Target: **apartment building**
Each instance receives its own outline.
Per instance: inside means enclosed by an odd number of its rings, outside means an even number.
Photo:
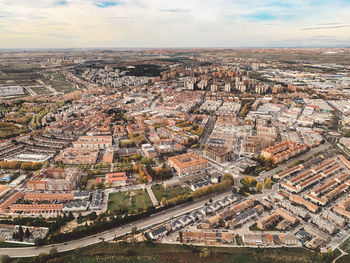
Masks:
[[[26,213],[40,213],[57,212],[61,212],[62,210],[63,204],[15,204],[10,207],[10,212],[13,213],[17,213],[21,212]]]
[[[295,203],[303,206],[309,210],[310,211],[314,213],[316,213],[319,209],[320,208],[316,205],[308,201],[301,197],[296,195],[290,194],[289,196],[289,200],[293,203]]]
[[[206,146],[206,147],[203,153],[204,156],[218,163],[223,163],[231,161],[233,158],[233,151],[227,148],[228,147],[212,146]]]
[[[19,191],[15,191],[1,200],[0,207],[0,212],[5,212],[8,208],[10,206],[14,203],[18,201],[23,195],[23,193]]]
[[[241,148],[242,153],[253,154],[259,153],[262,149],[272,146],[276,143],[275,142],[273,139],[267,137],[255,136],[246,136],[242,141],[242,150]]]
[[[333,207],[333,211],[337,214],[343,216],[349,220],[350,220],[350,198],[348,198]]]
[[[66,148],[60,153],[55,157],[55,161],[59,163],[68,164],[78,165],[81,164],[88,164],[92,165],[96,163],[98,159],[99,151],[98,149],[82,149],[70,148]]]
[[[26,185],[27,189],[32,190],[38,190],[59,191],[72,191],[76,186],[80,178],[81,174],[80,169],[74,169],[52,168],[48,168],[42,170],[27,182]]]
[[[178,155],[173,157],[169,157],[168,161],[168,165],[176,170],[177,174],[181,176],[197,174],[197,173],[204,172],[208,167],[208,160],[203,157],[197,155],[193,153],[185,153],[187,154]]]
[[[74,200],[74,194],[72,193],[45,193],[35,192],[32,192],[24,194],[23,199],[33,201],[40,201],[38,202],[47,201],[70,201]]]
[[[91,135],[93,136],[82,136],[75,142],[73,142],[73,148],[78,149],[104,149],[112,146],[112,136],[95,136]]]
[[[303,152],[307,150],[307,146],[305,144],[301,144],[297,145],[296,143],[288,141],[284,141],[279,144],[269,147],[261,151],[261,156],[266,159],[272,159],[275,164],[282,162],[289,159],[294,156]]]
[[[157,152],[154,147],[150,144],[142,144],[141,149],[145,156],[152,158],[156,158],[157,156]]]
[[[112,164],[114,160],[114,148],[112,147],[108,147],[105,151],[104,155],[103,156],[103,163],[106,164]]]

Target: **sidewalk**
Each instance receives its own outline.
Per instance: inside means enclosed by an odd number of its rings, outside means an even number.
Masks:
[[[158,206],[158,202],[151,188],[151,186],[147,186],[146,188],[149,195],[153,204],[153,206],[157,207]]]

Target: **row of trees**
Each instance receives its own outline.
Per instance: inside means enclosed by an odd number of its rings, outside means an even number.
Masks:
[[[14,169],[31,170],[33,171],[41,169],[42,165],[42,163],[38,162],[28,162],[10,161],[0,161],[0,168],[3,169]]]
[[[247,114],[252,104],[252,102],[248,102],[246,103],[245,103],[240,112],[239,116],[241,117],[245,117]]]
[[[247,176],[241,180],[241,184],[249,187],[255,187],[257,184],[257,182],[253,176]]]
[[[19,127],[19,126],[12,123],[0,121],[0,139],[7,139],[12,137],[17,136],[28,131],[27,127],[25,126],[23,126]]]
[[[262,192],[263,184],[262,182],[257,182],[253,176],[246,176],[245,178],[241,179],[241,184],[243,185],[242,192],[249,192],[249,187],[256,187],[256,191],[260,192],[261,190]],[[264,181],[264,188],[267,189],[271,189],[272,187],[272,181],[271,177],[267,177]]]
[[[24,231],[22,226],[20,224],[18,232],[14,232],[13,235],[13,239],[17,240],[22,242],[24,239],[28,239],[29,238],[31,234],[29,230],[29,228],[25,228],[27,229]]]
[[[59,231],[54,232],[50,237],[49,240],[37,240],[36,245],[43,245],[47,243],[59,243],[77,239],[93,234],[117,227],[148,217],[156,211],[155,207],[151,206],[145,211],[141,213],[130,215],[126,214],[122,217],[113,215],[109,215],[106,213],[100,214],[96,220],[89,224],[87,222],[83,225],[79,226],[70,232],[62,233]]]

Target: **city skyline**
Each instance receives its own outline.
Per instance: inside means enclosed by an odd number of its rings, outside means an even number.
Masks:
[[[1,49],[16,48],[67,48],[144,47],[148,48],[155,47],[347,47],[350,40],[350,25],[347,13],[350,7],[350,0],[322,1],[311,1],[299,0],[292,3],[288,1],[253,0],[247,1],[236,0],[232,1],[225,0],[215,1],[168,1],[122,0],[118,1],[106,0],[101,1],[95,0],[66,0],[61,1],[53,0],[44,1],[18,0],[9,1],[3,0],[0,3],[0,27]]]

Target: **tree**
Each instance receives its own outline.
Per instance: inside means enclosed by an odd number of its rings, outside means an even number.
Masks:
[[[0,262],[3,263],[10,263],[11,261],[10,257],[7,255],[0,255]]]
[[[25,235],[24,233],[25,238],[29,239],[27,238],[29,238],[31,234],[28,227],[27,229],[26,227]]]
[[[211,252],[212,251],[208,248],[203,248],[200,253],[200,258],[206,258],[210,256]]]
[[[32,165],[32,170],[37,170],[41,169],[42,165],[40,162],[33,162]]]
[[[162,205],[165,206],[167,202],[167,200],[164,196],[161,200]]]
[[[223,176],[223,181],[226,181],[233,182],[233,178],[232,174],[228,173],[225,173]]]
[[[68,220],[71,221],[75,219],[74,215],[73,214],[71,210],[68,215]]]
[[[97,184],[97,188],[100,189],[104,189],[105,187],[104,183],[102,182],[101,182]]]
[[[272,187],[271,177],[267,177],[266,179],[265,177],[264,185],[265,189],[271,189]]]
[[[23,241],[24,233],[23,228],[20,224],[19,228],[18,235],[19,240],[22,241]]]
[[[49,161],[45,161],[43,165],[43,168],[48,168],[50,166],[50,162]]]
[[[55,248],[51,248],[49,252],[50,257],[51,256],[53,256],[57,255],[58,251],[57,252],[57,248],[53,247]]]
[[[45,245],[45,240],[41,238],[36,238],[34,241],[35,245],[37,246],[41,246]]]
[[[262,182],[258,182],[256,185],[256,189],[259,193],[262,189]]]
[[[245,185],[249,187],[252,187],[256,185],[256,181],[254,177],[252,176],[247,176],[241,181],[243,185]]]
[[[46,263],[49,255],[45,253],[40,253],[37,258],[37,262],[40,263]]]
[[[146,165],[150,165],[154,163],[154,160],[150,157],[143,157],[140,162],[142,164]]]
[[[133,226],[131,230],[132,235],[136,235],[137,234],[137,230],[138,230],[137,226]]]
[[[220,227],[224,227],[225,226],[225,222],[221,217],[219,220],[219,223],[218,223]]]

